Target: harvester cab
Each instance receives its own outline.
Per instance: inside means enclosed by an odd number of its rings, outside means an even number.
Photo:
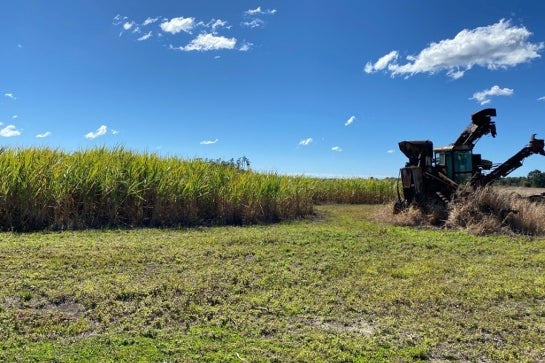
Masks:
[[[462,132],[452,145],[435,149],[434,148],[436,165],[441,169],[448,178],[459,184],[468,183],[476,171],[490,170],[492,166],[492,162],[482,159],[480,154],[473,154],[473,149],[477,141],[484,135],[491,134],[492,138],[496,136],[496,126],[491,117],[496,116],[496,109],[492,108],[487,108],[475,113],[471,117],[472,123]]]
[[[501,177],[505,176],[522,165],[522,160],[533,154],[545,155],[543,139],[535,139],[535,133],[532,137],[529,144],[505,162],[491,170],[493,166],[492,162],[481,158],[481,154],[474,154],[473,149],[477,141],[483,136],[491,133],[492,138],[496,136],[496,124],[491,118],[496,115],[496,108],[487,108],[473,114],[471,118],[472,122],[458,137],[453,144],[443,147],[434,148],[432,141],[405,141],[399,142],[399,148],[409,160],[404,167],[400,169],[400,178],[403,189],[403,200],[400,195],[394,207],[396,213],[406,208],[413,203],[424,205],[428,203],[430,199],[438,199],[445,203],[449,201],[456,190],[463,184],[469,184],[475,188],[489,184]],[[490,171],[484,175],[482,171]]]
[[[474,156],[471,149],[465,148],[455,148],[451,146],[443,147],[434,149],[435,157],[435,162],[438,168],[450,179],[459,184],[464,183],[470,180],[473,173]]]

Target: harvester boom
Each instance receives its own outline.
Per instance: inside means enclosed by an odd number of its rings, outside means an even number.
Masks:
[[[494,121],[492,121],[491,117],[496,115],[496,109],[492,108],[487,108],[473,114],[472,117],[472,122],[459,136],[453,144],[454,147],[467,146],[472,150],[476,143],[482,136],[490,133],[492,137],[496,137],[496,126]]]
[[[470,183],[474,186],[484,186],[492,183],[498,179],[506,176],[516,169],[522,166],[522,160],[534,154],[540,154],[545,156],[544,144],[545,144],[543,139],[536,139],[533,133],[528,146],[524,147],[518,152],[506,161],[498,166],[488,174],[484,175],[475,174]]]

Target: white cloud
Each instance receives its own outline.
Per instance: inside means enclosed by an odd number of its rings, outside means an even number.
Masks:
[[[13,119],[17,119],[18,117],[17,113],[16,115],[15,113],[14,116],[13,114],[11,118]]]
[[[144,41],[148,39],[152,36],[152,31],[149,31],[148,33],[142,36],[137,39],[139,41]]]
[[[245,52],[245,51],[249,51],[253,45],[254,44],[250,42],[246,42],[244,43],[240,46],[239,50]]]
[[[155,17],[155,18],[148,17],[142,24],[142,26],[146,26],[154,23],[158,21],[159,19],[159,17]]]
[[[514,91],[513,89],[505,88],[501,89],[498,85],[494,85],[489,89],[474,93],[472,98],[478,102],[482,105],[487,104],[491,102],[490,97],[497,96],[509,96],[513,95]]]
[[[342,152],[342,148],[339,147],[339,146],[335,146],[330,149],[333,151],[338,152]]]
[[[222,36],[218,36],[213,34],[200,34],[194,39],[186,46],[177,48],[184,51],[208,51],[224,49],[234,49],[237,41],[236,38],[227,38]]]
[[[219,140],[217,138],[214,140],[205,140],[200,142],[201,145],[209,145],[216,144]]]
[[[541,97],[536,100],[541,101],[545,101],[545,96]]]
[[[16,97],[12,94],[14,93],[5,93],[4,96],[13,100],[16,100]]]
[[[45,138],[49,137],[52,133],[49,131],[47,131],[41,134],[37,134],[36,137],[37,138]]]
[[[346,121],[344,125],[347,126],[351,125],[355,120],[356,118],[354,115],[352,116]]]
[[[264,26],[264,21],[260,19],[251,19],[253,20],[242,22],[242,24],[243,26],[251,28],[258,28]]]
[[[263,27],[266,23],[260,18],[257,16],[268,15],[272,15],[276,14],[277,10],[275,9],[268,9],[264,10],[259,6],[254,9],[250,9],[244,12],[244,16],[247,20],[243,21],[241,24],[242,26],[252,28],[256,28]]]
[[[100,136],[102,136],[106,134],[107,132],[107,126],[103,125],[102,125],[94,132],[90,132],[85,135],[85,138],[90,139],[94,139]]]
[[[398,52],[396,51],[391,51],[391,52],[378,59],[373,65],[370,61],[365,65],[364,70],[367,73],[371,73],[382,70],[387,67],[390,62],[397,60],[398,56]]]
[[[245,12],[246,15],[252,15],[261,14],[262,11],[260,6],[259,6],[255,9],[250,9],[246,11]]]
[[[228,25],[227,21],[224,21],[220,19],[216,19],[218,20],[213,20],[210,26],[211,27],[213,32],[217,32],[215,31],[219,28],[227,27],[230,28],[226,25]]]
[[[133,27],[134,23],[135,22],[125,22],[123,25],[123,29],[125,30],[129,30]]]
[[[512,26],[509,20],[502,19],[495,24],[469,30],[465,29],[459,32],[454,38],[442,40],[437,43],[432,43],[426,48],[420,51],[419,55],[406,57],[407,63],[401,64],[397,63],[398,52],[394,50],[382,57],[375,63],[368,62],[363,70],[367,73],[373,73],[380,70],[386,69],[392,76],[403,75],[407,77],[420,73],[434,74],[441,71],[446,71],[447,75],[454,79],[461,78],[465,72],[477,65],[491,70],[508,68],[541,57],[539,53],[545,47],[544,43],[532,43],[527,41],[531,34],[524,26]]]
[[[112,129],[111,132],[113,135],[116,135],[120,132],[118,130]]]
[[[194,34],[191,40],[182,40],[182,45],[169,45],[169,49],[188,52],[195,51],[203,52],[207,51],[230,50],[235,50],[243,52],[249,51],[254,47],[254,43],[245,40],[239,41],[237,37],[223,34],[232,28],[228,20],[217,18],[212,18],[207,21],[202,21],[194,17],[186,17],[182,16],[169,18],[160,16],[154,17],[148,17],[143,20],[135,21],[126,16],[117,14],[112,20],[112,24],[119,28],[119,36],[132,36],[139,42],[158,40],[162,38],[181,33]],[[258,7],[244,12],[241,25],[249,27],[262,27],[265,23],[262,18],[276,14],[276,9],[264,9]]]
[[[161,29],[165,32],[173,34],[176,34],[182,31],[190,34],[195,25],[195,19],[192,17],[187,18],[181,17],[177,17],[169,20],[165,21],[160,24]]]
[[[179,46],[168,45],[170,49],[189,52],[198,51],[237,50],[243,52],[251,50],[254,46],[253,42],[243,41],[239,42],[236,37],[221,34],[233,28],[226,19],[212,18],[207,21],[202,21],[194,17],[184,17],[184,16],[168,18],[160,16],[156,17],[147,17],[145,20],[136,22],[129,18],[118,14],[112,19],[112,24],[120,28],[119,35],[120,36],[133,34],[135,40],[141,42],[150,40],[153,38],[158,40],[162,38],[180,33],[194,34],[193,40],[181,41],[184,43]],[[276,13],[276,9],[264,9],[258,7],[244,12],[242,25],[249,27],[261,27],[266,23],[260,17],[272,16]],[[155,31],[155,27],[160,29]]]
[[[15,125],[8,125],[0,130],[0,136],[5,137],[12,137],[21,135],[22,132],[19,129],[18,131]]]
[[[311,144],[313,141],[313,139],[311,138],[306,138],[308,139],[304,139],[300,140],[299,145],[303,146],[307,146]]]
[[[392,149],[388,149],[390,150],[387,150],[388,155],[389,154],[393,154],[395,151]]]
[[[112,23],[114,25],[118,25],[122,23],[123,19],[123,17],[119,14],[118,14],[113,18]]]
[[[277,10],[275,9],[270,9],[262,10],[260,6],[259,6],[255,9],[250,9],[246,11],[245,12],[244,14],[249,16],[260,15],[272,15],[276,14]]]

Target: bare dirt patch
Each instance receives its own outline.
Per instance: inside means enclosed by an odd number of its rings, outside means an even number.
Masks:
[[[337,321],[324,321],[317,319],[302,319],[298,322],[305,326],[309,326],[313,328],[322,329],[335,332],[354,333],[369,336],[373,334],[374,330],[373,326],[364,320],[360,320],[348,323]]]

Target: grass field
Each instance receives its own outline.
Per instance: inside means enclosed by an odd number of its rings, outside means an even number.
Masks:
[[[326,205],[316,207],[315,218],[266,226],[171,229],[100,230],[50,233],[0,233],[0,361],[97,362],[182,362],[205,361],[230,362],[389,362],[420,361],[533,362],[545,360],[545,239],[507,236],[477,237],[465,232],[397,227],[370,221],[376,207],[360,205]]]

